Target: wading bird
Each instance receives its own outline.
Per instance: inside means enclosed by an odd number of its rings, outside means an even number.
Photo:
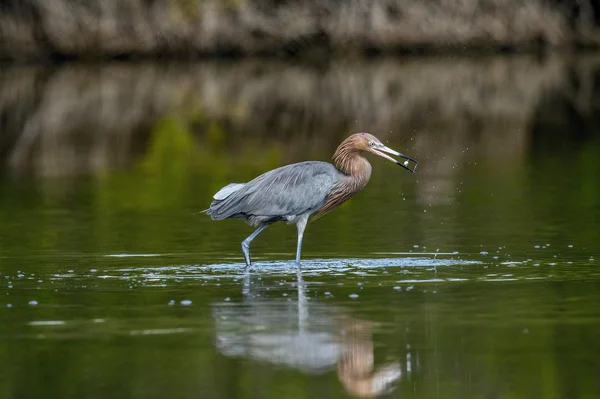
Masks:
[[[211,216],[213,220],[236,218],[244,219],[250,225],[258,228],[242,242],[242,250],[247,266],[251,264],[249,249],[252,241],[271,224],[281,221],[297,225],[298,236],[296,256],[296,262],[300,262],[303,234],[310,216],[315,214],[315,218],[321,217],[363,189],[369,180],[372,168],[363,153],[369,152],[389,160],[414,173],[418,162],[411,158],[387,147],[374,136],[368,133],[357,133],[350,136],[339,145],[332,158],[334,164],[318,161],[308,161],[287,165],[267,172],[246,183],[231,183],[221,189],[213,196],[214,200],[208,209],[203,212]],[[404,164],[386,154],[391,154],[405,159]],[[413,169],[407,166],[410,160],[415,163]]]

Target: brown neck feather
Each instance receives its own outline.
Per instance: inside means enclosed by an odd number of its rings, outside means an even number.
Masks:
[[[371,166],[367,159],[362,156],[360,150],[353,147],[351,142],[343,142],[338,148],[334,154],[333,161],[337,169],[344,174],[343,178],[332,189],[321,209],[316,213],[315,218],[319,218],[338,206],[363,189],[369,181],[371,174]]]
[[[335,165],[340,171],[357,181],[363,183],[362,186],[368,182],[371,174],[371,166],[367,159],[362,156],[360,151],[355,147],[351,141],[343,141],[336,150],[332,158]]]

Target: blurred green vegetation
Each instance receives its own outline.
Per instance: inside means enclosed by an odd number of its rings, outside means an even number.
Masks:
[[[434,249],[474,253],[499,246],[508,246],[519,254],[528,254],[536,245],[569,243],[581,248],[594,248],[599,241],[600,189],[598,183],[600,164],[598,141],[591,142],[562,156],[557,155],[558,149],[532,155],[518,153],[501,158],[471,157],[443,176],[438,176],[438,159],[429,154],[414,154],[403,149],[401,143],[387,143],[418,158],[421,162],[419,173],[411,175],[383,160],[370,158],[374,168],[372,179],[364,191],[325,218],[308,226],[305,254],[310,257],[331,254],[357,255],[380,251],[408,251],[415,243]],[[236,137],[235,150],[226,144],[231,134],[216,121],[203,121],[200,136],[197,131],[199,118],[173,115],[162,119],[154,127],[145,152],[129,168],[109,169],[93,177],[77,177],[4,179],[0,187],[2,213],[0,253],[5,255],[40,251],[104,253],[117,250],[129,252],[214,251],[238,254],[239,243],[252,230],[239,220],[215,222],[199,212],[207,208],[215,191],[228,183],[249,181],[259,174],[288,162],[282,155],[283,143]],[[256,252],[293,252],[295,237],[294,228],[276,225],[268,229],[255,244]],[[324,147],[312,152],[316,159],[328,160],[332,149]]]

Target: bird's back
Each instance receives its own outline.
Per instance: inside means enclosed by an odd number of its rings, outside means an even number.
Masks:
[[[214,196],[214,200],[207,212],[215,220],[237,217],[246,219],[250,224],[255,225],[272,221],[283,220],[292,220],[296,217],[308,213],[313,213],[321,207],[333,187],[339,182],[343,175],[332,164],[318,161],[307,161],[281,167],[265,173],[247,183],[235,183],[224,187]]]

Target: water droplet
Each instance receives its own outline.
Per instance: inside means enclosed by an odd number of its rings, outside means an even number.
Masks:
[[[13,305],[9,303],[9,304],[6,305],[7,308],[12,308]]]
[[[31,300],[30,302],[29,300],[29,305],[31,306],[35,306],[39,303],[35,300]]]
[[[18,276],[16,277],[23,278],[24,276],[24,274],[18,274]]]
[[[328,291],[323,294],[327,295],[331,295],[332,294]]]
[[[360,296],[357,294],[350,294],[349,297],[353,299],[357,298]]]
[[[539,245],[535,245],[534,248],[538,249],[541,247]]]
[[[230,298],[228,297],[224,299],[226,300],[224,301],[229,302],[230,300]]]
[[[401,290],[401,287],[399,286],[394,286],[393,289],[396,290]]]
[[[410,286],[405,289],[408,291],[409,291],[413,289],[414,287],[415,286]]]
[[[479,255],[488,255],[488,252],[484,251],[483,251],[479,253],[481,254]]]
[[[168,303],[169,306],[173,306],[175,303],[175,301],[174,300],[170,300]]]
[[[184,306],[188,306],[192,304],[192,301],[190,300],[182,300],[181,299],[180,304]]]

